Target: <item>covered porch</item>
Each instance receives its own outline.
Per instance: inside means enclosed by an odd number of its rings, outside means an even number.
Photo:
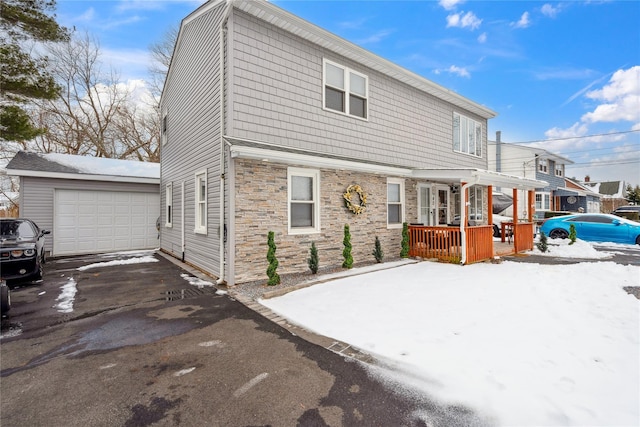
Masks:
[[[414,177],[435,183],[445,184],[457,189],[459,196],[455,201],[455,211],[460,213],[456,216],[456,225],[451,223],[432,225],[415,223],[409,225],[409,256],[462,264],[468,264],[491,259],[496,256],[513,254],[533,249],[535,228],[533,217],[535,206],[535,188],[545,187],[547,182],[524,178],[478,169],[425,169],[413,171]],[[493,211],[493,187],[508,188],[512,190],[514,215],[512,221],[502,223],[499,241],[494,240]],[[470,214],[470,204],[469,189],[474,186],[486,187],[486,196],[481,213],[477,208]],[[527,213],[525,218],[518,218],[518,212],[521,206]],[[519,190],[526,190],[526,200],[519,200]]]

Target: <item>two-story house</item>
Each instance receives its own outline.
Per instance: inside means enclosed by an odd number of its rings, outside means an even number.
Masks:
[[[321,266],[339,266],[342,262],[344,224],[349,224],[355,263],[371,259],[376,235],[387,254],[400,254],[403,223],[419,223],[426,227],[452,228],[457,240],[446,239],[447,249],[472,247],[474,229],[468,231],[468,218],[491,233],[490,216],[491,185],[500,185],[530,190],[545,183],[535,180],[487,171],[487,120],[496,115],[492,110],[457,94],[314,25],[266,1],[235,1],[211,0],[183,19],[160,104],[163,125],[161,151],[161,249],[232,285],[266,277],[267,232],[274,231],[280,274],[307,271],[307,259],[312,241],[317,245]],[[460,263],[470,262],[481,254],[459,250]]]
[[[535,211],[539,213],[546,211],[558,211],[574,207],[576,212],[581,205],[587,206],[586,197],[583,193],[581,203],[574,202],[570,204],[562,198],[575,197],[576,193],[566,189],[565,176],[565,165],[574,164],[571,160],[543,149],[519,144],[505,143],[501,141],[501,132],[496,132],[496,141],[488,141],[488,168],[497,172],[543,181],[547,184],[535,189]],[[518,214],[523,217],[529,214],[524,204],[519,208],[523,211]],[[513,216],[513,210],[511,206],[505,211],[505,215]]]

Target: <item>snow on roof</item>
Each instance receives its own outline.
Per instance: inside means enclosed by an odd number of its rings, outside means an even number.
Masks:
[[[22,176],[48,177],[89,180],[101,180],[135,182],[145,182],[152,183],[159,182],[160,174],[160,164],[156,163],[76,155],[53,153],[38,153],[19,151],[6,166],[6,170],[9,175]]]
[[[160,164],[156,163],[95,157],[53,153],[39,154],[38,155],[50,161],[73,168],[77,169],[79,173],[102,175],[122,176],[148,178],[159,178],[160,174]]]

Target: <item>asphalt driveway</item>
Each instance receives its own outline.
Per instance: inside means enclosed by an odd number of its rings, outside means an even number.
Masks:
[[[340,343],[303,331],[271,321],[268,313],[259,314],[212,286],[199,287],[191,283],[204,276],[157,253],[135,254],[127,253],[53,260],[48,263],[43,283],[13,289],[11,318],[3,320],[0,365],[0,422],[1,426],[146,426],[150,425],[219,426],[352,426],[490,425],[466,408],[438,404],[381,376],[377,368],[352,357]],[[117,260],[147,257],[147,262],[123,265]]]

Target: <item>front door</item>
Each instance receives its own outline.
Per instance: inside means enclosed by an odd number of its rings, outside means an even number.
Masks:
[[[418,184],[418,205],[419,203],[418,212],[419,210],[418,218],[418,222],[424,225],[429,226],[433,226],[435,223],[434,218],[435,214],[434,201],[432,197],[431,185],[423,184]]]

